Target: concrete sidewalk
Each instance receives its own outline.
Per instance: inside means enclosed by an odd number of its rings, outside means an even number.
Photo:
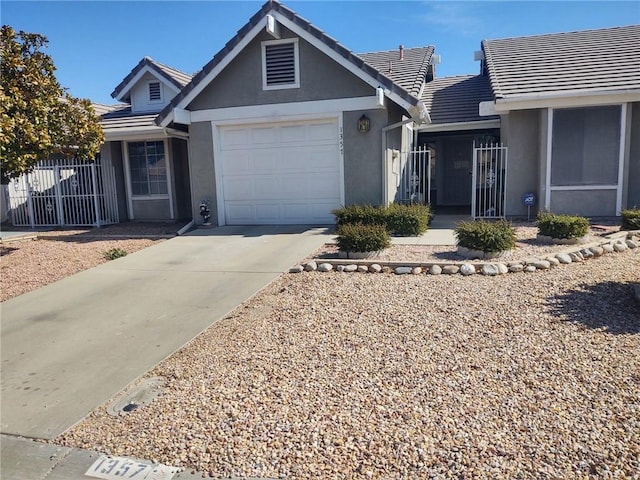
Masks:
[[[186,236],[173,238],[162,243],[80,273],[3,303],[1,332],[2,390],[1,433],[39,439],[53,439],[151,369],[162,360],[265,286],[291,266],[330,239],[325,230],[291,227],[227,227],[197,230]]]

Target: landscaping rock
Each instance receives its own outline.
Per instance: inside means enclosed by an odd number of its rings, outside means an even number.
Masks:
[[[355,272],[357,269],[357,265],[353,264],[348,265],[344,266],[344,272],[348,273]]]
[[[625,243],[626,243],[627,247],[631,249],[635,249],[639,247],[638,243],[635,241],[631,239],[627,239]]]
[[[609,253],[613,253],[614,251],[613,245],[609,243],[602,246],[604,252]]]
[[[497,264],[484,264],[482,267],[481,271],[483,275],[491,276],[495,276],[500,274],[500,271]]]
[[[368,266],[364,265],[358,265],[357,270],[360,273],[368,273],[369,269]]]
[[[614,251],[619,252],[621,252],[627,250],[628,248],[627,244],[622,242],[617,242],[613,244],[613,247]]]
[[[318,265],[317,269],[321,272],[328,272],[333,270],[333,265],[329,263],[322,263]]]
[[[537,270],[535,266],[533,265],[527,265],[524,270],[524,271],[529,273],[534,272]]]
[[[442,268],[442,273],[445,274],[457,274],[459,270],[459,267],[456,265],[447,265]]]
[[[497,266],[499,274],[505,274],[509,272],[508,268],[505,264],[501,263],[496,263],[498,264],[494,264]]]
[[[382,270],[383,273],[392,273],[393,271],[393,269],[392,268],[388,266],[384,266]]]
[[[374,273],[379,273],[382,271],[382,267],[378,264],[373,264],[369,266],[369,272]]]
[[[523,265],[518,263],[514,263],[508,267],[510,272],[516,273],[521,272],[524,270],[524,266]]]
[[[537,269],[542,270],[546,270],[550,268],[550,262],[546,260],[538,260],[536,261],[531,263],[530,265],[535,267]]]
[[[551,256],[544,259],[550,263],[550,266],[558,266],[560,263],[558,259],[552,256]]]
[[[470,264],[462,264],[460,268],[460,273],[465,276],[472,275],[476,273],[476,270],[474,265]]]
[[[410,267],[406,267],[403,266],[395,268],[395,274],[398,275],[403,275],[408,274],[412,272],[412,268]]]
[[[573,261],[570,255],[566,253],[559,253],[554,257],[562,264],[569,264]]]
[[[345,266],[343,265],[337,265],[335,268],[337,272],[344,272],[345,268]]]
[[[438,265],[434,265],[430,267],[429,272],[430,274],[435,275],[440,275],[442,272],[442,268]]]
[[[587,259],[593,257],[594,255],[591,251],[590,249],[584,249],[580,251],[580,252],[586,260]]]
[[[308,272],[317,270],[317,264],[315,261],[311,261],[304,265],[304,270]]]
[[[414,267],[412,270],[412,274],[417,275],[421,274],[422,272],[422,268],[420,267]]]
[[[579,253],[581,252],[572,252],[568,254],[570,256],[572,261],[575,262],[580,262],[584,261],[584,257]]]
[[[599,246],[594,246],[589,249],[594,256],[598,257],[603,255],[604,254],[604,250],[603,247]]]
[[[300,273],[304,271],[304,267],[301,265],[297,265],[289,269],[289,273]]]

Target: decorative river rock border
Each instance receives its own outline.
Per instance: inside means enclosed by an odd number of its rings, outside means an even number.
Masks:
[[[530,273],[540,270],[546,270],[555,266],[568,264],[602,256],[606,254],[640,248],[640,230],[628,232],[624,231],[607,235],[601,240],[564,249],[554,254],[550,254],[542,258],[530,258],[520,261],[498,262],[402,262],[392,261],[381,263],[370,260],[362,260],[358,261],[337,259],[318,259],[310,261],[303,265],[296,265],[290,269],[288,273],[300,273],[306,271],[330,272],[391,273],[398,275],[412,274],[416,275],[425,273],[435,275],[444,274],[470,276],[477,274],[488,276],[495,276],[507,273],[525,272]]]

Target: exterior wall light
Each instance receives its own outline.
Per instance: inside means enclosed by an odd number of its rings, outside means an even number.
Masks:
[[[360,133],[367,133],[370,129],[370,127],[371,123],[369,118],[363,114],[358,120],[357,128]]]

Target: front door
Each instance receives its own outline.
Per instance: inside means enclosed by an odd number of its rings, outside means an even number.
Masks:
[[[440,185],[443,187],[438,189],[438,204],[445,206],[459,206],[471,204],[472,152],[472,138],[450,137],[440,139],[439,166],[441,169]]]

